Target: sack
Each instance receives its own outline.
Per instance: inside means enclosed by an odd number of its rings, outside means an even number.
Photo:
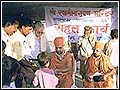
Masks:
[[[93,76],[94,83],[95,82],[104,81],[104,76],[102,75],[98,75],[100,76]]]

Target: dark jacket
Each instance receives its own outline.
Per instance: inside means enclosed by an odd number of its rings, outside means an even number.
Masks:
[[[17,75],[18,71],[20,67],[20,65],[17,60],[9,56],[6,55],[2,57],[2,85],[9,85],[12,80],[12,77]]]

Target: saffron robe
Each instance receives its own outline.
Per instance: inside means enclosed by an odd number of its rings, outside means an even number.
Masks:
[[[73,75],[75,64],[75,60],[73,56],[70,52],[66,52],[66,54],[65,54],[63,59],[61,60],[58,59],[56,53],[57,52],[53,52],[51,53],[50,54],[50,59],[51,59],[49,68],[55,70],[56,69],[60,69],[64,70],[64,69],[68,68],[69,65],[67,64],[71,64],[71,68],[65,73],[55,75],[59,78],[57,79],[59,79],[57,87],[60,88],[71,88],[72,84],[74,83],[73,80]]]
[[[88,60],[85,67],[86,73],[84,74],[89,76],[92,75],[96,72],[99,72],[103,74],[103,75],[109,72],[113,69],[114,69],[114,68],[110,62],[108,58],[108,57],[103,54],[102,54],[100,58],[99,59],[99,64],[96,65],[96,59],[98,58],[96,58],[92,55]],[[91,81],[89,81],[85,79],[83,81],[83,87],[86,88],[112,88],[113,82],[112,75],[110,76],[108,76],[106,80],[97,82]]]

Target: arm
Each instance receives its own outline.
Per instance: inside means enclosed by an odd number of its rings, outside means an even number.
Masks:
[[[79,48],[78,57],[80,61],[84,61],[88,59],[88,54],[86,50],[83,46],[79,46]]]
[[[88,40],[90,43],[93,48],[95,44],[95,43],[97,40],[97,39],[96,35],[92,33],[89,38]]]
[[[25,66],[29,67],[33,69],[33,71],[36,71],[38,68],[32,65],[34,64],[24,59],[22,59],[18,62],[21,64],[24,66]]]
[[[112,64],[111,64],[109,60],[108,59],[108,63],[106,64],[108,64],[108,68],[111,70],[104,75],[104,79],[105,81],[107,77],[116,73],[116,71]]]
[[[111,53],[110,44],[110,39],[106,44],[105,42],[103,53],[104,51],[104,54],[110,57]]]
[[[28,61],[24,59],[22,59],[18,62],[21,64],[29,67],[33,67],[31,62]]]

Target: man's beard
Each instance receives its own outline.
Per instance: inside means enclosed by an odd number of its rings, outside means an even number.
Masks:
[[[60,51],[55,52],[59,55],[64,54],[62,53],[64,52]]]
[[[92,54],[95,56],[93,57],[97,57],[96,58],[100,56],[101,55],[97,55],[96,53]]]

